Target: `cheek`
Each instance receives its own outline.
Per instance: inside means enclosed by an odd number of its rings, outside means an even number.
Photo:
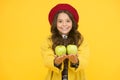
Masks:
[[[72,29],[72,25],[70,25],[69,29],[71,30]]]
[[[57,22],[57,27],[60,27],[62,25],[58,23]]]
[[[72,26],[72,22],[67,24],[70,26]]]
[[[72,24],[69,24],[69,27],[72,28]]]
[[[58,25],[57,26],[57,30],[59,31],[61,27]]]

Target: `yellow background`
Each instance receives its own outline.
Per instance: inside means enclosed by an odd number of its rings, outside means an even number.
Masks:
[[[48,20],[48,14],[50,9],[55,5],[62,2],[69,3],[75,7],[78,11],[80,15],[79,27],[79,31],[82,33],[89,43],[90,51],[89,63],[86,69],[86,73],[88,80],[120,80],[120,1],[118,0],[0,0],[0,80],[44,80],[46,73],[47,69],[44,67],[43,62],[41,58],[40,51],[40,46],[42,39],[46,37],[49,33],[50,27]]]

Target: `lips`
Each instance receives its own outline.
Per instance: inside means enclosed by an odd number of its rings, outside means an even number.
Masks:
[[[64,28],[60,28],[63,30],[68,30],[70,28],[68,27]]]
[[[69,30],[67,29],[61,29],[64,31]]]

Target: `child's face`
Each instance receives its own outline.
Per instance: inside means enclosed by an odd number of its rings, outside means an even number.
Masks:
[[[62,12],[63,13],[59,13],[58,15],[57,22],[57,28],[61,35],[62,34],[67,35],[70,31],[72,28],[72,21],[67,14]]]

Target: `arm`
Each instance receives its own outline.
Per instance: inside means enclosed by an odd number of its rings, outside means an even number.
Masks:
[[[88,61],[89,51],[88,45],[86,41],[84,39],[82,43],[79,47],[78,50],[78,58],[79,64],[77,68],[72,67],[70,66],[71,64],[69,61],[69,68],[73,70],[74,71],[78,71],[85,68],[87,64]]]
[[[63,65],[61,65],[61,69],[57,68],[54,64],[55,54],[54,56],[54,51],[52,49],[52,42],[47,38],[43,43],[41,46],[41,53],[45,66],[49,68],[51,70],[58,73],[62,71],[63,67]]]

